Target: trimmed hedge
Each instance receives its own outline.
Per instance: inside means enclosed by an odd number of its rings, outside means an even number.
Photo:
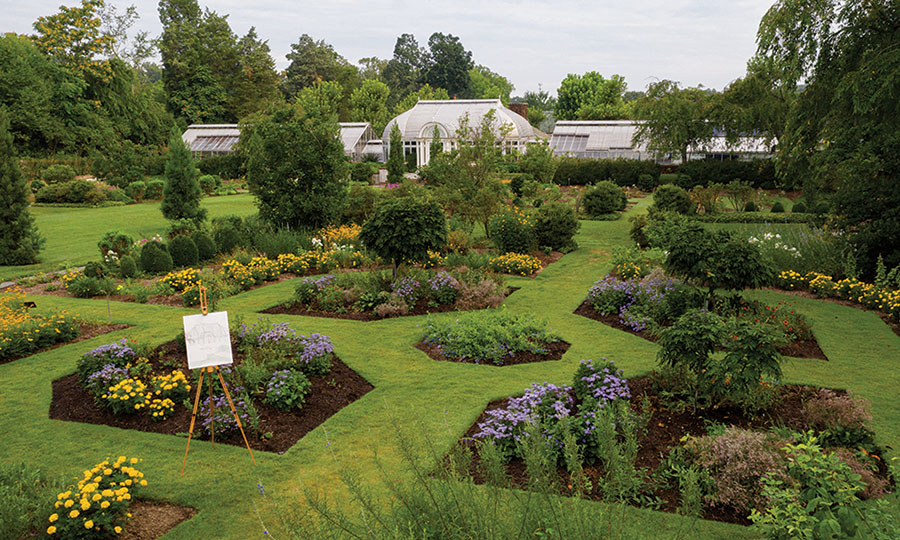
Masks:
[[[203,175],[213,175],[225,179],[233,179],[245,177],[246,172],[244,160],[238,153],[234,152],[221,156],[216,156],[204,158],[197,161],[196,165]]]
[[[702,222],[713,223],[805,223],[817,224],[823,221],[816,214],[806,213],[738,212],[727,212],[725,213],[694,215],[692,218]]]
[[[659,183],[660,169],[659,165],[652,161],[629,160],[623,159],[592,159],[562,158],[553,177],[553,182],[560,185],[580,185],[595,184],[604,180],[608,180],[619,186],[629,186],[636,185],[643,190],[653,189]]]
[[[775,172],[774,162],[770,159],[762,159],[747,161],[724,161],[709,159],[695,160],[679,165],[676,172],[681,175],[675,183],[688,191],[696,185],[707,186],[713,183],[726,184],[737,179],[749,184],[755,188],[772,189],[779,187]]]

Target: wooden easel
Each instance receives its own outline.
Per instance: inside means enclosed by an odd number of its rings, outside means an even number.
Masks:
[[[193,407],[186,450],[181,471],[183,477],[196,417],[199,405],[200,396],[202,391],[204,373],[207,373],[209,389],[210,413],[210,427],[211,441],[214,448],[214,411],[213,388],[214,381],[212,373],[216,373],[249,453],[254,466],[256,466],[256,462],[242,426],[239,416],[234,405],[226,384],[218,366],[211,366],[200,369],[198,385]],[[206,288],[201,285],[199,288],[201,313],[204,315],[208,315],[208,304],[206,292]]]

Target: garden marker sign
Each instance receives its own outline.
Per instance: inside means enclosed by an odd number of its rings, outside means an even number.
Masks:
[[[254,465],[256,463],[224,379],[219,369],[219,365],[232,365],[233,360],[227,312],[219,312],[209,313],[206,292],[206,287],[199,286],[201,315],[183,316],[183,322],[189,369],[200,369],[199,378],[190,424],[187,446],[181,471],[183,476],[202,389],[204,374],[208,375],[210,412],[210,423],[209,427],[212,445],[214,446],[215,427],[214,423],[213,372],[216,373]]]

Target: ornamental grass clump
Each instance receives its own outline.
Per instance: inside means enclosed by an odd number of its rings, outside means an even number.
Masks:
[[[141,460],[137,458],[130,459],[120,455],[115,461],[106,460],[85,471],[77,484],[58,494],[52,512],[47,519],[46,533],[53,538],[75,539],[106,538],[121,534],[130,516],[127,512],[135,494],[147,485],[144,474],[135,467]]]
[[[559,337],[550,330],[545,321],[540,321],[532,315],[515,315],[503,310],[494,312],[466,313],[453,320],[443,318],[437,319],[430,317],[426,318],[424,343],[438,348],[445,357],[452,360],[503,365],[506,359],[521,351],[539,355],[546,355],[549,351],[546,345],[559,341]]]

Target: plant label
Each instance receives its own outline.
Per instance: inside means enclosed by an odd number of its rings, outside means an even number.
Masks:
[[[227,312],[212,312],[205,315],[191,315],[183,317],[185,339],[189,369],[195,369],[223,365],[231,365],[233,361]]]

